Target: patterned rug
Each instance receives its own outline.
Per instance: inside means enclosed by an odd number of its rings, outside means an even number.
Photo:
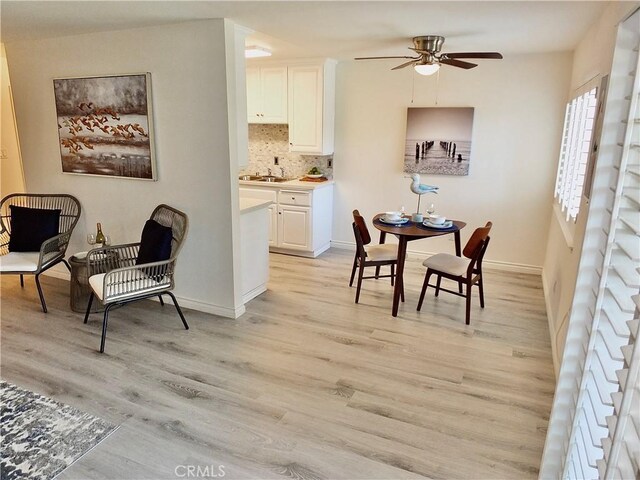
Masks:
[[[84,412],[0,380],[1,410],[1,469],[0,476],[2,480],[32,479],[37,480],[52,479],[115,430],[116,426]]]

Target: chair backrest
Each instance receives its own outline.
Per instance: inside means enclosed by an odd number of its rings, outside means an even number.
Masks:
[[[172,240],[171,259],[175,259],[181,249],[188,230],[188,218],[186,214],[174,208],[164,204],[162,204],[157,206],[151,214],[150,219],[154,220],[164,226],[172,227]]]
[[[463,255],[469,259],[476,260],[482,255],[483,255],[487,245],[488,245],[489,233],[492,227],[492,222],[488,221],[484,227],[477,228],[473,233],[463,250]]]
[[[4,197],[0,202],[0,219],[2,231],[11,232],[11,214],[10,205],[31,208],[44,209],[61,210],[59,226],[59,233],[71,232],[77,223],[80,216],[81,210],[80,202],[73,196],[66,194],[37,194],[15,193]]]
[[[362,217],[356,208],[353,212],[354,223],[358,229],[363,245],[367,245],[371,242],[371,238],[365,221],[363,217]]]

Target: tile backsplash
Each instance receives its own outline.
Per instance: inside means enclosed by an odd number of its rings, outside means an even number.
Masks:
[[[252,174],[258,173],[265,176],[270,168],[274,175],[280,176],[282,166],[286,177],[301,177],[313,167],[318,167],[328,178],[333,176],[333,168],[327,167],[327,161],[333,157],[332,155],[316,156],[289,152],[288,125],[284,124],[248,124],[248,166],[239,173],[242,174]],[[274,156],[279,157],[279,165],[274,165]]]

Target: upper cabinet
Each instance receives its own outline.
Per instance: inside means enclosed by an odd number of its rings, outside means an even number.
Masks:
[[[286,124],[288,121],[287,97],[288,93],[287,86],[287,67],[270,67],[247,67],[246,72],[247,100],[247,107],[248,123]]]
[[[298,153],[323,155],[332,154],[334,149],[335,86],[335,61],[330,60],[319,62],[289,65],[288,70],[288,116],[290,151]]]

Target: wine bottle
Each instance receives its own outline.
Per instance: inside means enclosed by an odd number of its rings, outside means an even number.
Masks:
[[[97,223],[97,225],[96,244],[100,246],[101,247],[104,245],[105,241],[105,237],[102,231],[101,224],[102,223]]]

